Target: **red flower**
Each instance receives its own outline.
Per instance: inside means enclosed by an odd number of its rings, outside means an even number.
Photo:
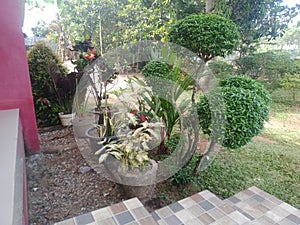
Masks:
[[[145,122],[147,120],[145,115],[141,114],[140,117],[142,122]]]
[[[87,54],[82,57],[87,60],[92,61],[96,58],[96,50],[94,47],[92,50],[88,49]]]
[[[140,115],[137,113],[140,111],[136,110],[132,110],[134,111],[131,111],[131,113],[137,116],[138,116],[140,117],[138,117],[141,122],[143,122],[147,121],[147,119],[145,115],[144,114],[140,114]]]

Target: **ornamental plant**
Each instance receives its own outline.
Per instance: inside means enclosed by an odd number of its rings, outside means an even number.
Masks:
[[[56,93],[55,88],[56,90],[55,84],[58,80],[53,81],[53,79],[50,75],[50,70],[53,69],[53,65],[55,65],[55,73],[65,77],[67,73],[66,67],[63,67],[62,62],[50,47],[43,42],[37,42],[27,53],[29,69],[33,95],[35,110],[39,126],[54,125],[59,123],[59,119],[56,113],[60,112],[59,104]]]
[[[210,135],[220,129],[224,131],[224,138],[220,144],[224,147],[232,149],[238,148],[248,143],[253,137],[258,135],[262,131],[265,121],[268,120],[269,110],[271,101],[269,93],[265,89],[263,85],[257,81],[247,76],[232,76],[220,82],[220,86],[218,91],[212,91],[209,95],[202,96],[200,100],[197,104],[197,110],[199,117],[200,126],[204,133]],[[223,127],[218,127],[218,124],[212,124],[212,109],[214,110],[213,113],[218,114],[218,105],[211,105],[211,103],[217,102],[221,99],[223,99],[225,104],[225,117],[226,119]]]
[[[131,169],[135,168],[139,168],[148,164],[150,160],[148,154],[148,150],[150,150],[151,143],[155,140],[160,138],[160,133],[155,132],[155,128],[159,128],[163,125],[159,122],[153,123],[149,123],[146,121],[142,123],[140,128],[134,129],[130,129],[124,132],[118,134],[118,139],[114,140],[109,140],[105,139],[99,143],[104,144],[102,148],[98,150],[95,154],[99,155],[99,163],[104,163],[108,157],[110,155],[120,160],[123,171],[126,172]]]
[[[216,56],[220,56],[223,57],[227,55],[232,53],[237,47],[239,43],[240,37],[238,29],[234,22],[221,16],[214,14],[199,14],[188,16],[181,20],[177,21],[174,25],[170,27],[168,38],[169,41],[175,43],[188,49],[195,53],[206,62],[207,62]]]

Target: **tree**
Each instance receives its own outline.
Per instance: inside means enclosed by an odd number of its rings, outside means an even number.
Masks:
[[[239,43],[239,34],[238,29],[235,24],[231,21],[223,17],[213,14],[201,14],[197,15],[192,15],[178,21],[170,28],[168,36],[169,41],[175,43],[179,45],[187,48],[196,54],[206,62],[207,62],[216,56],[221,56],[223,57],[233,52],[237,47]]]
[[[49,32],[50,32],[49,25],[47,25],[44,21],[40,20],[41,21],[38,21],[37,25],[31,29],[33,33],[34,36],[37,37],[46,37]]]
[[[289,28],[283,36],[283,37],[278,40],[278,44],[280,44],[283,48],[283,46],[287,46],[291,47],[292,46],[296,46],[298,51],[300,50],[300,21],[299,21],[296,27]]]
[[[242,56],[255,49],[255,44],[262,38],[266,39],[269,41],[277,38],[278,37],[282,36],[287,27],[289,22],[293,18],[298,14],[300,8],[300,4],[295,7],[288,8],[290,7],[282,5],[281,6],[282,0],[255,0],[251,1],[245,0],[217,0],[216,2],[215,13],[222,15],[230,19],[238,25],[240,29],[241,33],[241,39],[242,43],[239,50]]]
[[[217,143],[221,144],[224,148],[234,149],[238,148],[248,143],[251,139],[262,131],[264,123],[268,118],[269,108],[271,101],[269,93],[265,89],[258,81],[246,76],[233,76],[221,81],[219,87],[201,98],[197,104],[197,108],[200,126],[204,133],[210,135],[211,143],[207,153],[206,152],[201,161],[198,161],[197,171],[198,173],[203,169],[203,165],[206,166],[210,157],[205,157],[211,155],[215,148],[215,144]],[[226,120],[223,124],[218,121],[213,121],[212,117]],[[225,111],[221,110],[220,104],[224,99]],[[217,103],[216,105],[212,105],[212,103]],[[224,137],[221,136],[223,132]]]
[[[300,90],[300,73],[295,73],[297,74],[291,74],[287,75],[282,79],[281,80],[281,84],[283,88],[287,90],[291,93],[292,103],[294,106],[296,102],[296,95]]]

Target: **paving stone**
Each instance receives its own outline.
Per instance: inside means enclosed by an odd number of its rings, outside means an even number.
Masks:
[[[273,208],[272,211],[274,213],[277,215],[279,215],[283,217],[288,217],[286,216],[290,215],[290,212],[289,212],[283,208],[279,206],[277,206]]]
[[[250,196],[248,192],[241,191],[243,192],[240,192],[234,195],[234,196],[243,201],[244,201],[248,199],[255,194],[253,192],[250,192],[253,194],[251,195]]]
[[[271,210],[273,208],[277,206],[278,205],[268,200],[266,200],[260,203]]]
[[[229,201],[235,204],[241,201],[240,199],[235,196],[231,196],[233,197],[228,198]]]
[[[218,225],[240,225],[238,224],[233,220],[229,217],[227,216],[225,216],[220,219],[216,221]]]
[[[205,190],[199,193],[203,198],[207,200],[211,198],[216,197],[216,195],[207,190]]]
[[[212,203],[216,206],[218,206],[223,205],[223,201],[217,197],[213,197],[207,200]]]
[[[263,213],[265,213],[270,210],[269,208],[264,205],[260,204],[259,203],[256,207],[256,209],[257,209]]]
[[[190,220],[185,223],[187,225],[205,225],[205,224],[201,222],[198,218],[197,218]],[[212,225],[214,224],[209,224]]]
[[[280,225],[295,225],[295,223],[290,220],[286,218],[285,218],[277,223]]]
[[[272,197],[272,195],[268,193],[261,190],[259,193],[260,196],[266,199],[268,199]]]
[[[81,215],[74,218],[74,219],[76,223],[76,225],[85,225],[89,223],[95,222],[94,218],[91,213],[87,213],[82,215]]]
[[[289,212],[292,213],[294,213],[298,211],[299,210],[294,207],[284,202],[279,205],[279,206],[283,208]]]
[[[197,217],[203,213],[205,211],[201,208],[199,207],[201,206],[195,205],[187,209],[191,214]]]
[[[91,213],[94,218],[95,221],[98,221],[106,219],[112,217],[112,214],[108,207],[103,208],[98,210],[96,210],[92,212]]]
[[[227,214],[228,214],[234,211],[236,209],[232,209],[234,208],[229,204],[224,203],[226,204],[219,206],[220,209]]]
[[[254,220],[253,216],[252,216],[246,212],[242,209],[238,207],[234,206],[233,207],[234,209],[238,211],[238,212],[242,214],[250,220]]]
[[[278,205],[281,205],[279,204],[283,203],[283,201],[279,199],[274,196],[273,196],[268,199],[268,200]]]
[[[164,218],[164,221],[167,223],[165,224],[172,225],[181,225],[183,224],[181,220],[176,217],[175,215],[172,215],[166,218]]]
[[[195,194],[190,197],[192,199],[197,203],[198,203],[205,200],[204,197],[203,197],[199,194]]]
[[[215,220],[217,220],[225,216],[225,213],[219,209],[217,208],[212,209],[209,213]]]
[[[134,198],[127,200],[123,202],[126,206],[128,210],[129,209],[132,209],[140,207],[143,207],[143,204],[137,199],[139,198]]]
[[[187,221],[190,221],[197,218],[192,214],[192,213],[187,210],[182,210],[176,213],[175,214],[177,218],[185,224],[188,224]]]
[[[164,207],[155,211],[160,218],[164,218],[169,216],[173,214],[171,210],[167,207]]]
[[[201,214],[203,215],[198,216],[198,219],[206,225],[207,225],[212,223],[216,220],[208,214],[206,213]]]
[[[210,210],[211,209],[215,208],[215,206],[211,203],[209,201],[205,200],[205,201],[199,203],[199,206],[202,208],[206,211]]]
[[[123,202],[122,202],[115,204],[111,206],[110,207],[111,210],[113,214],[117,214],[123,212],[123,211],[127,211],[127,208]]]
[[[109,218],[99,221],[96,222],[97,225],[118,225],[114,218]]]
[[[156,212],[152,212],[151,215],[154,219],[155,220],[157,221],[161,219]]]
[[[186,198],[182,200],[179,201],[179,202],[184,208],[188,208],[192,206],[197,204],[192,198],[188,197],[189,198]]]
[[[178,203],[176,202],[168,206],[171,210],[175,213],[183,209],[184,209],[184,207]]]
[[[56,225],[76,225],[74,220],[75,219],[71,218],[66,220],[53,224]]]
[[[274,221],[270,218],[264,215],[258,219],[257,222],[258,222],[263,225],[274,225],[275,221]]]
[[[272,211],[269,211],[265,213],[265,217],[266,216],[270,218],[274,221],[277,222],[281,221],[281,220],[285,217],[279,214],[277,214]]]
[[[143,207],[138,207],[140,208],[136,208],[131,210],[130,211],[137,220],[138,220],[145,217],[150,215],[148,211]]]
[[[259,194],[261,191],[262,190],[256,187],[257,186],[253,186],[247,189],[257,194]]]
[[[254,195],[250,198],[254,199],[259,202],[263,202],[265,199],[265,198],[259,195]]]
[[[228,216],[232,219],[239,224],[243,224],[250,221],[250,219],[238,211],[235,211],[230,214]]]
[[[291,221],[295,223],[296,224],[300,224],[300,218],[297,216],[293,214],[291,214],[286,217],[286,218]]]
[[[126,212],[122,212],[116,215],[115,216],[116,219],[120,225],[124,225],[135,220],[131,213],[128,211],[124,211]]]

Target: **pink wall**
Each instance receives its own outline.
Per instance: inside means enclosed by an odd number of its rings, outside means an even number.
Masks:
[[[22,27],[22,11],[20,8],[20,0],[0,0],[0,80],[0,110],[18,108],[20,109],[20,115],[26,147],[29,151],[38,152],[40,151],[40,146],[37,129],[30,81],[25,47],[23,35],[21,27]]]

